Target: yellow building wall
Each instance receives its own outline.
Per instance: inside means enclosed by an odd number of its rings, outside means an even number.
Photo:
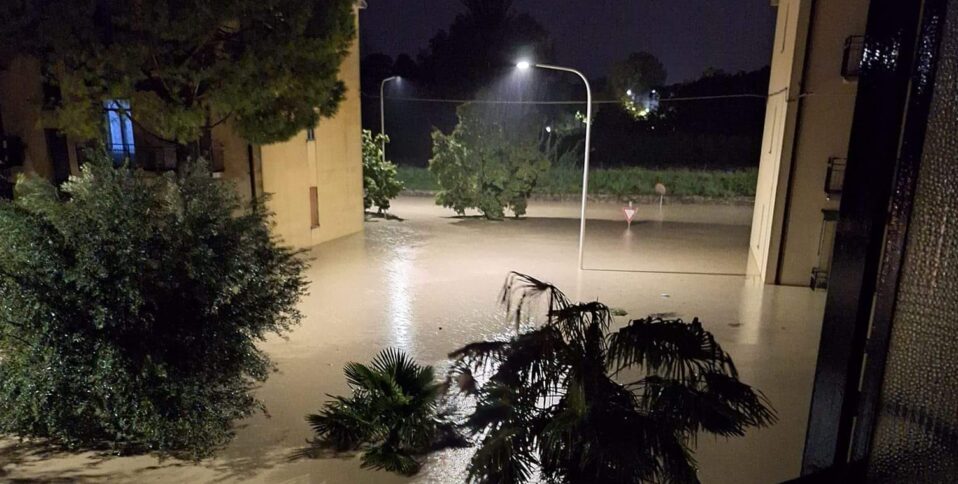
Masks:
[[[750,247],[749,273],[759,276],[765,283],[803,286],[808,285],[812,268],[818,265],[823,209],[837,208],[838,201],[827,199],[824,187],[829,157],[846,157],[857,85],[840,77],[845,38],[864,32],[869,0],[851,0],[840,2],[805,0],[780,0],[778,11],[762,155],[758,177]]]
[[[841,78],[841,69],[844,43],[847,36],[864,34],[869,0],[846,0],[841,2],[817,1],[814,5],[806,66],[803,76],[803,90],[811,94],[801,99],[795,146],[789,183],[789,202],[785,220],[777,282],[784,285],[808,285],[811,269],[819,264],[819,248],[822,229],[822,209],[838,209],[839,197],[829,200],[824,191],[829,157],[846,158],[858,84]],[[823,252],[830,252],[831,246],[822,247]]]
[[[811,0],[781,0],[778,5],[763,141],[756,192],[750,241],[748,273],[757,276],[766,282],[774,283],[777,275],[779,252],[786,203],[787,187],[797,114],[796,103],[801,93],[800,76],[805,53]]]
[[[288,244],[297,247],[308,247],[333,239],[361,231],[363,227],[363,205],[359,65],[359,49],[356,41],[340,69],[340,77],[347,86],[346,96],[334,117],[321,120],[315,131],[315,140],[307,140],[307,131],[301,132],[289,141],[260,147],[263,192],[269,194],[267,205],[275,214],[274,232]],[[310,187],[315,187],[318,195],[318,226],[313,226],[310,196]]]

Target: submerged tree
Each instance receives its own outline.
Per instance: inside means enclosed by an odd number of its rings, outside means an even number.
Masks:
[[[478,404],[465,423],[482,441],[468,468],[470,481],[481,483],[522,483],[534,477],[537,465],[549,482],[629,483],[652,482],[698,482],[690,445],[701,431],[725,437],[742,436],[749,427],[767,426],[776,420],[764,395],[739,381],[732,360],[696,318],[691,323],[652,316],[632,321],[616,330],[610,309],[599,302],[573,303],[553,285],[513,272],[504,285],[502,301],[518,326],[527,313],[543,308],[547,317],[542,325],[506,341],[473,342],[449,355],[456,360],[455,373],[463,388],[476,396]]]
[[[0,432],[25,437],[42,437],[72,447],[112,449],[117,452],[159,451],[192,457],[205,457],[232,438],[235,421],[263,408],[254,395],[254,388],[267,379],[272,367],[269,357],[255,345],[271,333],[284,333],[301,318],[296,306],[305,289],[304,262],[291,250],[281,246],[270,235],[268,214],[261,204],[243,206],[232,188],[212,178],[202,165],[185,168],[183,175],[152,176],[113,166],[109,155],[99,152],[82,167],[81,174],[56,188],[38,176],[19,180],[16,200],[0,204]]]
[[[458,109],[459,123],[449,136],[437,130],[433,132],[433,156],[429,161],[429,170],[436,178],[441,188],[436,197],[436,203],[454,210],[462,216],[468,208],[475,208],[488,218],[503,218],[505,209],[510,209],[517,218],[525,213],[528,199],[539,178],[549,167],[549,159],[540,151],[537,124],[523,119],[507,121],[492,116],[478,106],[467,104]]]
[[[364,208],[368,211],[371,207],[376,206],[380,214],[390,209],[390,200],[398,196],[405,186],[398,177],[396,165],[385,159],[383,146],[389,142],[389,136],[379,133],[374,137],[370,130],[363,130],[362,137],[363,170],[364,190]]]
[[[312,414],[306,417],[318,437],[311,442],[316,448],[330,448],[338,452],[362,450],[362,467],[389,471],[409,475],[417,473],[421,466],[421,457],[431,451],[447,447],[464,445],[465,441],[460,435],[441,404],[447,388],[437,381],[432,367],[419,365],[399,350],[387,349],[377,355],[369,366],[358,363],[348,363],[343,370],[353,394],[348,397],[333,397],[318,414]]]
[[[51,84],[59,87],[61,99],[53,99],[52,126],[81,139],[94,139],[101,133],[103,104],[118,99],[130,102],[132,119],[142,128],[162,138],[181,143],[197,140],[212,126],[228,120],[241,136],[259,144],[285,140],[303,129],[315,126],[321,117],[334,115],[346,90],[337,76],[356,33],[352,0],[241,0],[214,2],[200,0],[136,1],[80,0],[28,0],[0,5],[0,40],[40,59]]]

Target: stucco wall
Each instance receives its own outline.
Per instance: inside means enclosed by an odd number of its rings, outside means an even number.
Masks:
[[[778,8],[772,58],[764,134],[757,185],[750,243],[748,273],[771,283],[776,277],[791,156],[797,117],[796,102],[801,91],[799,80],[804,59],[811,0],[780,0]]]
[[[781,254],[777,282],[784,285],[808,285],[811,269],[819,264],[819,245],[823,219],[822,209],[838,209],[838,196],[829,200],[824,191],[828,161],[830,157],[846,158],[858,83],[846,81],[841,75],[843,48],[846,37],[864,33],[869,0],[846,0],[841,2],[827,1],[814,2],[806,66],[803,75],[803,90],[810,95],[801,98],[795,145],[789,182],[789,201],[784,223]],[[823,252],[830,252],[831,247],[824,247]]]
[[[812,268],[818,265],[820,236],[822,228],[822,209],[837,208],[837,200],[829,200],[823,190],[829,157],[845,157],[854,106],[856,84],[840,77],[844,42],[848,36],[863,33],[869,0],[850,0],[843,2],[803,0],[783,0],[779,3],[762,157],[759,171],[750,247],[749,272],[762,278],[766,283],[807,286]]]
[[[334,117],[321,120],[315,131],[315,140],[307,140],[307,132],[303,131],[289,141],[260,147],[263,190],[270,195],[268,206],[275,214],[275,233],[287,243],[296,247],[307,247],[363,230],[363,220],[359,58],[358,43],[354,43],[353,48],[341,68],[340,76],[347,86],[346,97]],[[317,187],[319,226],[313,227],[310,200],[310,187]]]

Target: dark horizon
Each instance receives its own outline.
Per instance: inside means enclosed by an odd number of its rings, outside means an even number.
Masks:
[[[549,31],[555,46],[557,61],[580,69],[593,78],[605,77],[611,65],[635,51],[647,51],[657,56],[666,67],[669,84],[697,78],[706,68],[717,68],[729,72],[758,69],[770,63],[776,9],[766,0],[730,0],[722,2],[703,0],[567,0],[559,4],[550,0],[515,0],[515,11],[529,13]],[[440,29],[445,29],[464,8],[458,0],[370,0],[360,16],[361,54],[384,53],[393,57],[405,53],[415,58]]]

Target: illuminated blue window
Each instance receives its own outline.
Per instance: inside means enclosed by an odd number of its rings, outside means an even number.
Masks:
[[[117,164],[128,158],[132,159],[135,153],[135,147],[132,121],[129,115],[130,111],[129,101],[123,100],[109,100],[104,102],[104,108],[106,116],[106,146]]]

